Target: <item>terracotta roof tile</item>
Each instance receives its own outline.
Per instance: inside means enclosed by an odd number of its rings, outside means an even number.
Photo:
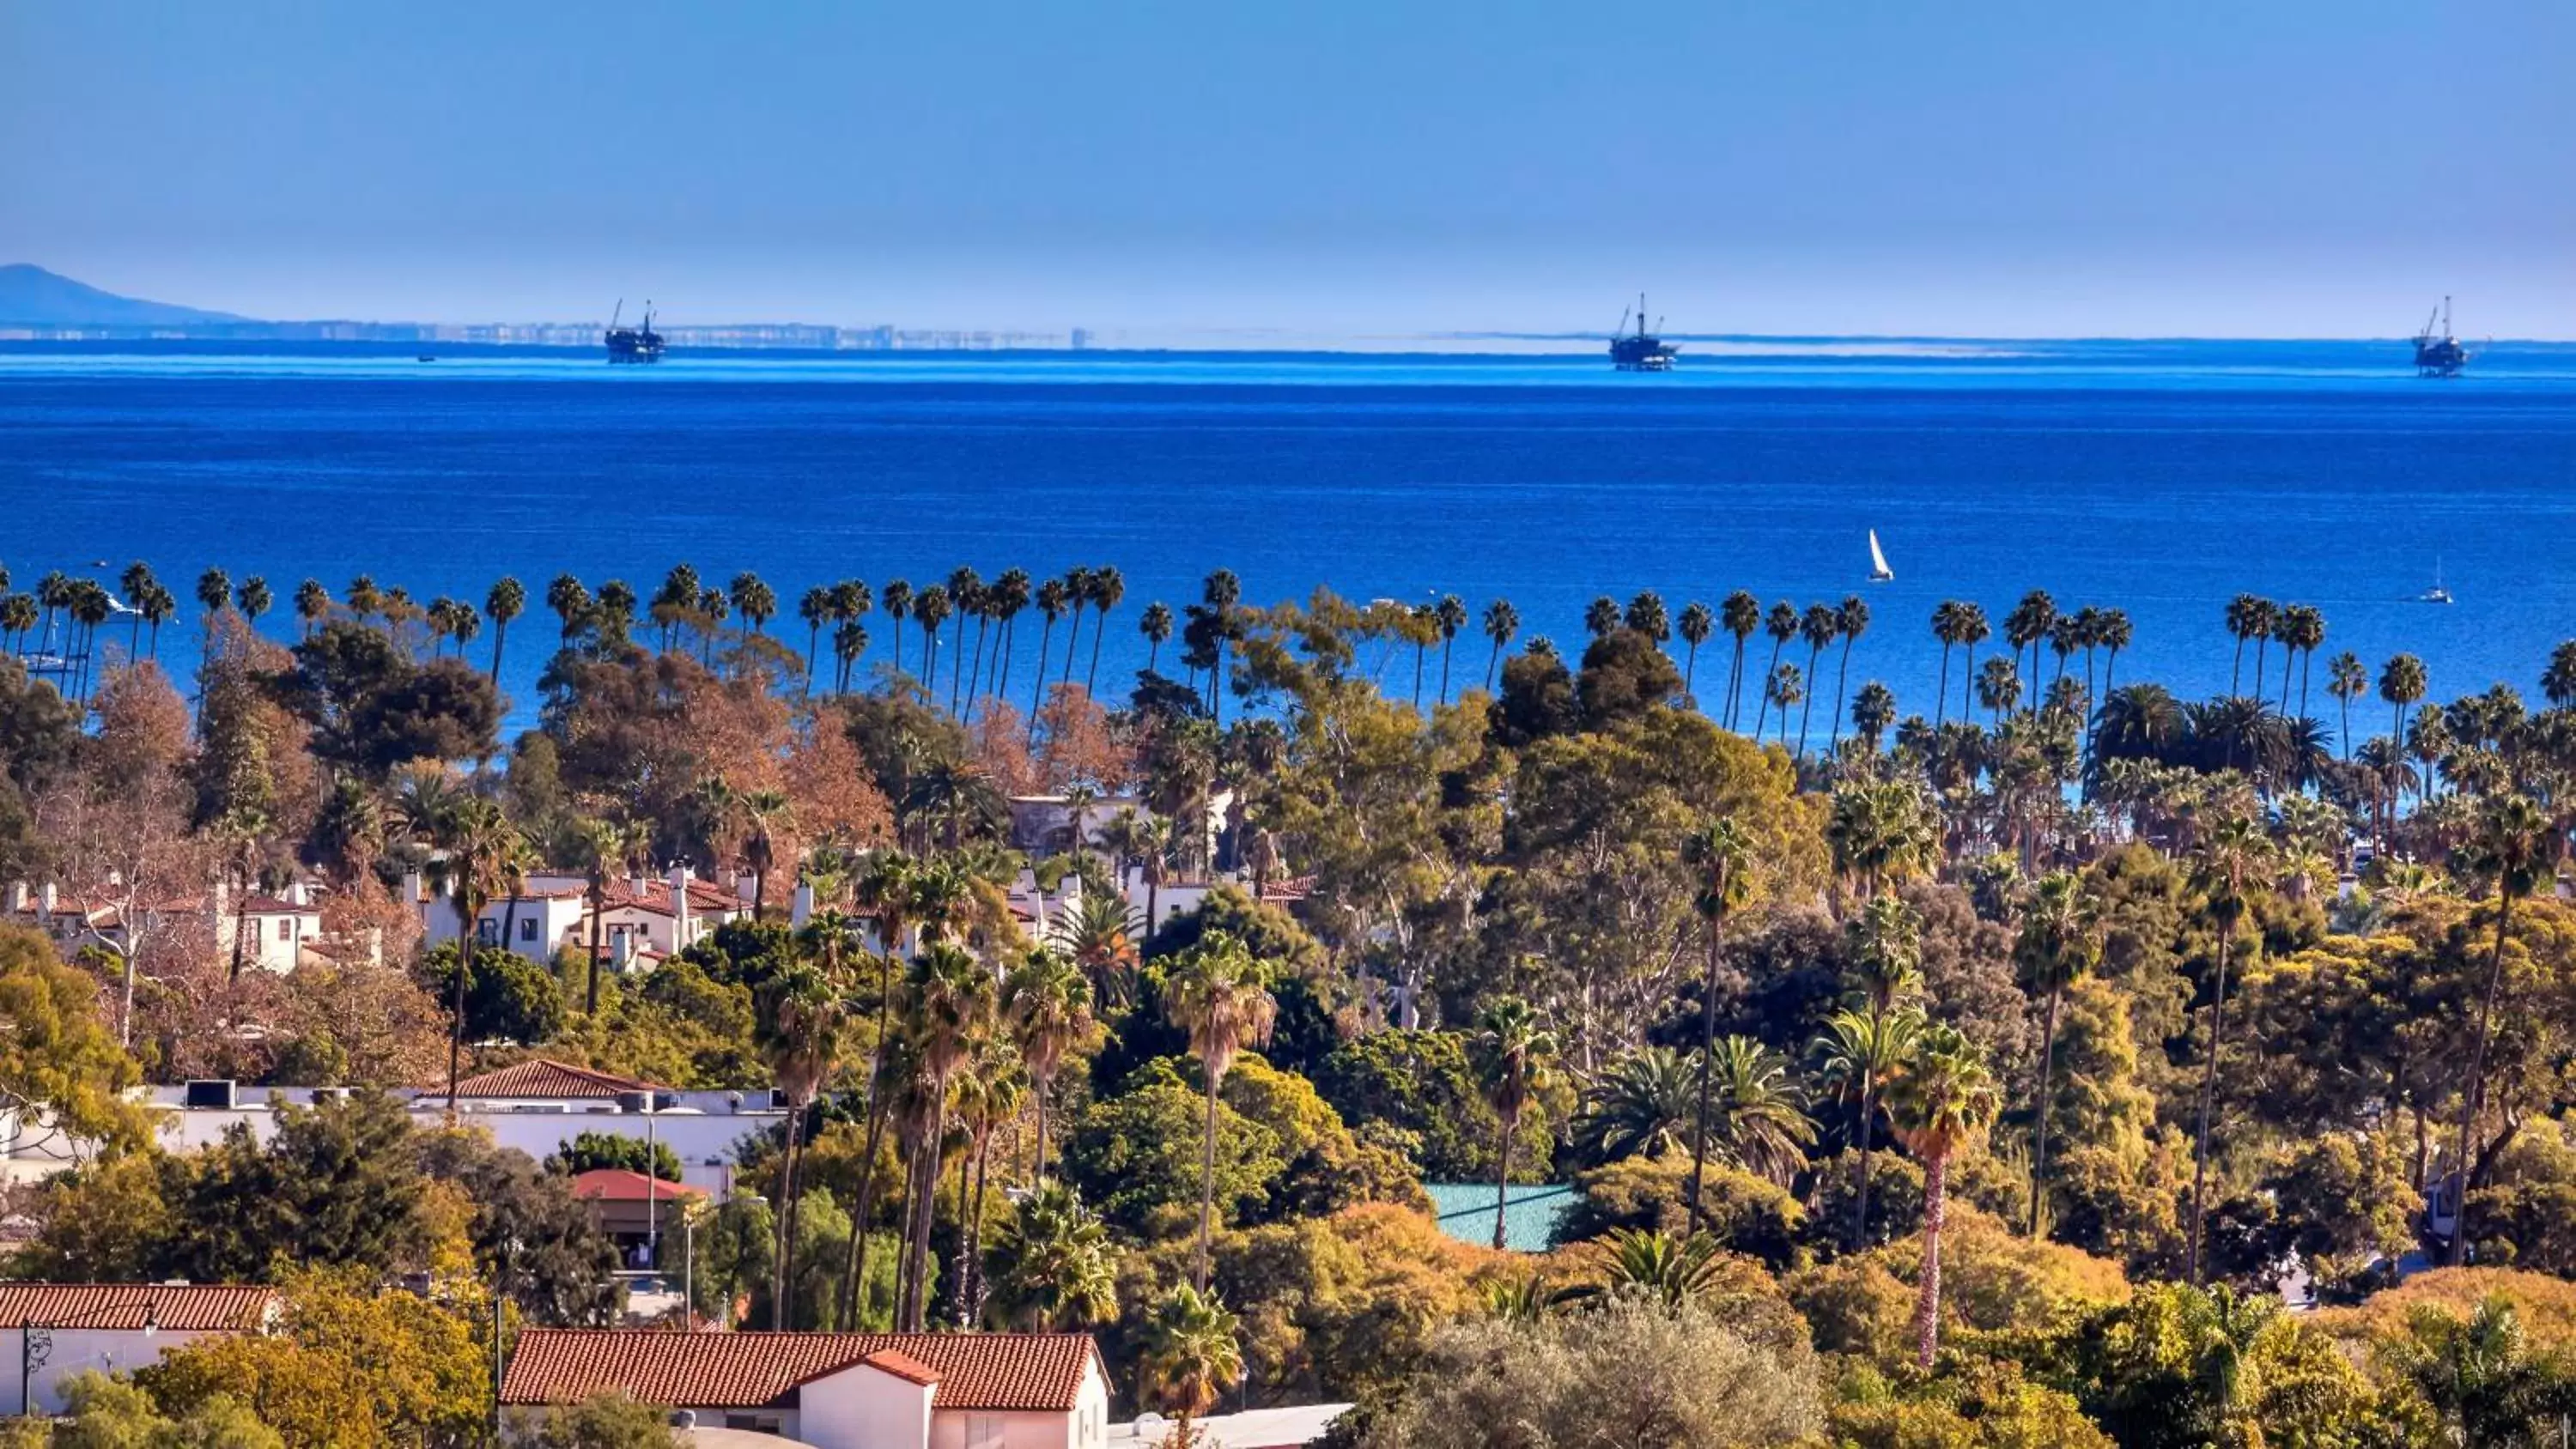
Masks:
[[[260,1286],[132,1284],[71,1284],[0,1282],[0,1329],[20,1328],[31,1322],[59,1327],[140,1329],[147,1324],[183,1332],[258,1329],[279,1297],[274,1289]]]
[[[549,1059],[537,1058],[461,1079],[456,1088],[460,1097],[498,1097],[612,1099],[625,1093],[639,1093],[654,1089],[654,1085],[632,1078],[562,1063]]]
[[[934,1386],[940,1382],[942,1376],[935,1370],[897,1349],[887,1348],[868,1354],[860,1360],[862,1364],[885,1371],[913,1383],[924,1386]]]
[[[935,1409],[995,1412],[1068,1412],[1075,1408],[1086,1370],[1099,1361],[1092,1339],[1086,1334],[856,1334],[530,1329],[520,1335],[503,1384],[505,1404],[571,1403],[603,1390],[620,1390],[643,1402],[674,1408],[747,1408],[783,1405],[796,1385],[888,1355],[907,1360],[911,1369],[936,1377]],[[886,1362],[875,1366],[919,1382],[922,1378]]]
[[[571,1190],[578,1199],[641,1202],[651,1196],[670,1201],[707,1196],[703,1189],[681,1183],[647,1178],[644,1174],[629,1169],[601,1168],[577,1174],[570,1179]]]

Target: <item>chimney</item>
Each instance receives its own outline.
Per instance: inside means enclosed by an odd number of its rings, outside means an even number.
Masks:
[[[684,949],[694,942],[690,933],[691,917],[688,888],[692,875],[689,865],[684,861],[671,866],[668,882],[672,899],[674,952]]]
[[[41,888],[41,912],[49,918],[56,913],[58,902],[58,887],[53,881],[47,881]]]
[[[298,907],[302,907],[310,904],[310,897],[307,885],[300,877],[289,883],[283,898],[286,903]]]
[[[9,884],[7,896],[7,909],[11,914],[25,914],[30,908],[30,887],[25,880],[16,880]]]
[[[800,930],[808,924],[814,912],[814,891],[810,882],[800,880],[794,890],[791,908],[791,927]]]

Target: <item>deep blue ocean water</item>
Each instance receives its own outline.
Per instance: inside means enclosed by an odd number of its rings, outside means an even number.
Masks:
[[[1802,604],[1862,592],[1876,615],[1852,665],[1927,713],[1939,656],[1925,623],[1942,598],[1976,598],[1996,621],[2025,588],[2130,611],[2137,635],[2119,673],[2205,694],[2229,683],[2222,604],[2240,590],[2322,607],[2332,653],[2421,653],[2442,699],[2505,679],[2532,693],[2547,652],[2576,622],[2576,345],[2493,344],[2457,382],[2413,379],[2401,343],[1928,343],[1756,356],[1695,347],[1669,377],[1614,376],[1594,358],[1316,355],[677,355],[656,369],[610,369],[584,354],[447,346],[427,365],[404,347],[0,346],[0,558],[24,589],[44,570],[146,558],[184,599],[203,566],[266,575],[281,601],[268,629],[290,635],[284,599],[309,574],[340,590],[353,574],[478,600],[494,576],[517,573],[537,596],[559,570],[651,586],[681,558],[713,580],[756,568],[783,597],[842,576],[931,582],[951,569],[1118,564],[1130,590],[1109,634],[1104,680],[1144,661],[1134,622],[1145,600],[1187,601],[1211,568],[1234,567],[1255,603],[1302,596],[1321,583],[1354,598],[1511,597],[1531,631],[1577,643],[1587,600],[1657,588],[1675,607],[1742,587]],[[554,622],[533,599],[505,679],[524,724]],[[1868,586],[1864,529],[1875,527],[1899,579]],[[1484,647],[1462,637],[1456,674],[1481,679]],[[2438,571],[2457,605],[2409,603]],[[888,658],[889,621],[877,614],[869,659]],[[183,665],[192,629],[162,635]],[[2329,718],[2320,662],[2311,709]],[[792,613],[771,628],[803,642]]]

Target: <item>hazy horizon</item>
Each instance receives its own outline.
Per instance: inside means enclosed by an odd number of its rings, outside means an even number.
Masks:
[[[943,7],[466,6],[414,13],[275,4],[196,9],[111,3],[0,7],[0,42],[18,62],[0,105],[0,260],[27,260],[112,292],[249,316],[465,323],[586,320],[652,296],[674,326],[773,321],[931,328],[1366,337],[1600,333],[1642,288],[1672,333],[1710,336],[2380,338],[2403,335],[2447,292],[2466,337],[2576,338],[2576,210],[2561,143],[2576,130],[2576,10],[2535,0],[2432,6],[2291,0],[2249,11],[2188,4],[2145,13],[1889,2],[1861,13],[1653,4],[1615,16],[1453,1],[1247,13],[1138,0],[1067,10],[1008,0]]]

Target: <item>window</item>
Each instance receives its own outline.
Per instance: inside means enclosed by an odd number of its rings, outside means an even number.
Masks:
[[[524,942],[533,942],[538,939],[539,923],[537,919],[530,917],[519,921],[519,939]]]
[[[477,921],[477,942],[486,945],[499,944],[499,926],[497,922],[486,917]]]
[[[277,924],[277,940],[286,941],[293,939],[294,931],[294,922],[292,918],[280,918]]]
[[[1004,1420],[999,1415],[971,1414],[966,1416],[964,1449],[1005,1449]]]

